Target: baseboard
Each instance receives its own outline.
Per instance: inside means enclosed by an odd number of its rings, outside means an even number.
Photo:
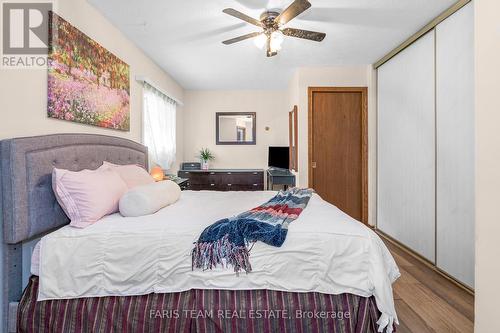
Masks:
[[[439,268],[433,263],[395,239],[388,235],[383,232],[375,227],[374,230],[377,234],[401,250],[414,258],[443,277],[473,296],[475,294],[474,290],[468,286],[457,280],[453,277]]]

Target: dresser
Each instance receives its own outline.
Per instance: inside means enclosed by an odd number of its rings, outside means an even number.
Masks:
[[[260,169],[213,169],[209,170],[181,170],[177,172],[179,177],[189,179],[187,189],[192,190],[203,190],[226,191],[251,191],[264,190],[264,170]]]

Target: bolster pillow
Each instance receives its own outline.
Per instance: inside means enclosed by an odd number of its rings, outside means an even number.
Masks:
[[[156,212],[162,208],[174,203],[178,200],[181,194],[181,189],[177,184],[169,180],[138,186],[126,192],[121,198],[119,202],[119,208],[120,214],[126,217],[134,217],[152,214]]]

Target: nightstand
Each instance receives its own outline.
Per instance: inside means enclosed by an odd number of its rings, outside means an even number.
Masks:
[[[269,168],[267,171],[267,190],[273,190],[274,185],[278,185],[282,186],[286,189],[291,186],[291,187],[295,187],[295,175],[291,171],[287,169]]]
[[[174,179],[170,179],[174,182],[182,189],[180,190],[187,190],[189,185],[189,179],[185,178],[176,178]]]

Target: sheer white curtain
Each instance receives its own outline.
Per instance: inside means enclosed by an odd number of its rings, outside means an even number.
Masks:
[[[156,89],[144,81],[143,94],[143,144],[148,147],[150,166],[158,165],[164,170],[169,169],[175,160],[176,150],[176,102]]]

